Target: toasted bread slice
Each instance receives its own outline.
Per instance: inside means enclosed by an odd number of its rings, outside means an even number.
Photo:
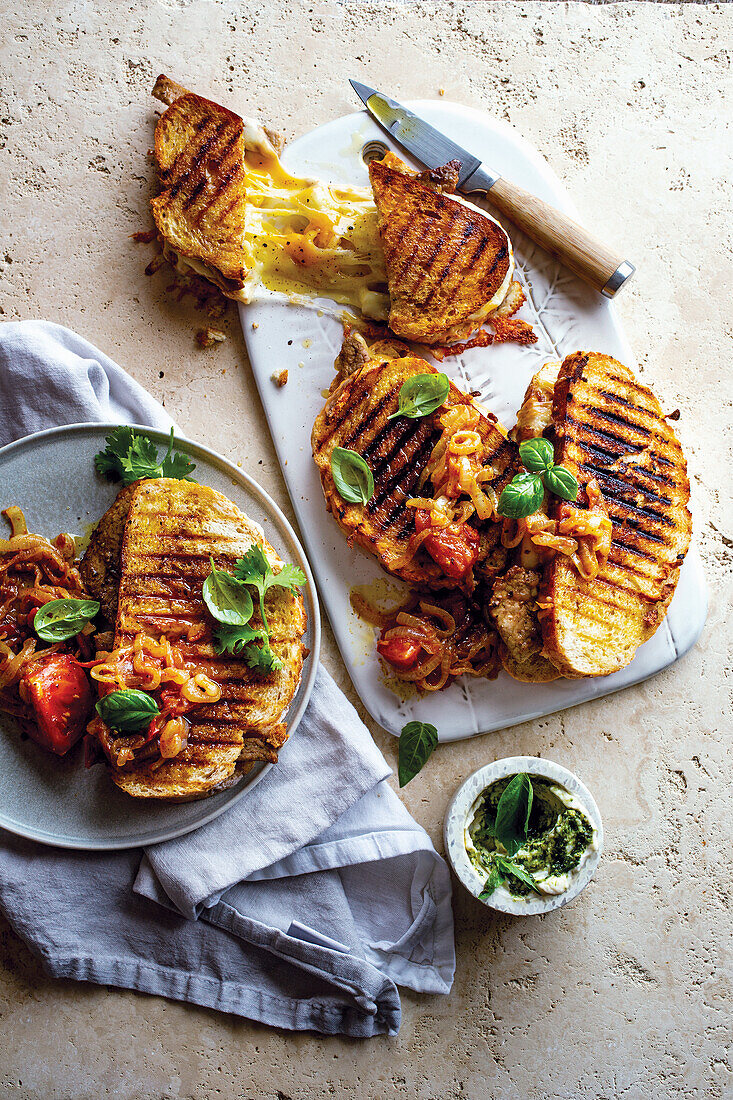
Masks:
[[[320,475],[327,507],[349,539],[374,554],[385,569],[406,580],[429,587],[450,587],[454,585],[422,548],[406,564],[399,564],[415,531],[415,511],[405,501],[430,494],[430,486],[419,483],[441,433],[437,413],[456,405],[475,404],[474,399],[452,385],[442,410],[416,419],[389,416],[398,409],[401,384],[416,374],[437,373],[430,364],[413,356],[379,363],[369,359],[348,374],[334,390],[315,423],[312,435],[313,453]],[[354,450],[366,460],[374,477],[375,493],[366,505],[346,503],[337,492],[331,469],[331,456],[335,446]],[[490,484],[498,494],[506,483],[514,449],[490,413],[481,411],[478,430],[484,443],[483,464],[494,466],[495,480]]]
[[[379,216],[379,230],[385,257],[391,306],[389,318],[390,327],[398,336],[428,344],[440,344],[464,338],[474,332],[491,311],[500,305],[510,284],[514,266],[510,241],[502,227],[478,209],[442,193],[438,186],[411,173],[393,154],[372,163],[369,169],[373,192]]]
[[[159,119],[155,132],[155,150],[163,191],[151,201],[155,222],[167,245],[190,262],[194,269],[216,283],[231,298],[244,288],[247,269],[245,241],[246,198],[244,156],[245,149],[244,120],[224,107],[190,92],[177,98]]]
[[[684,454],[653,392],[636,381],[631,371],[612,358],[600,354],[578,352],[564,359],[554,393],[552,416],[556,440],[555,460],[569,469],[584,487],[592,477],[598,481],[613,527],[610,557],[593,579],[583,579],[569,558],[559,553],[545,568],[540,600],[546,607],[540,614],[545,653],[562,674],[569,677],[606,675],[628,665],[640,644],[653,635],[662,620],[677,583],[679,571],[690,542],[689,484]],[[558,519],[585,505],[583,491],[573,506],[553,496],[549,513]]]
[[[112,777],[119,787],[136,796],[183,800],[199,797],[236,779],[242,767],[257,760],[274,761],[287,734],[283,719],[298,686],[304,654],[303,638],[306,620],[302,596],[273,587],[265,598],[272,647],[283,662],[283,670],[266,676],[249,668],[242,658],[216,655],[212,644],[213,622],[202,601],[201,590],[213,557],[217,567],[231,570],[237,558],[259,542],[275,571],[283,564],[261,530],[221,494],[204,486],[172,479],[145,480],[133,486],[121,549],[119,595],[114,646],[129,645],[140,631],[154,638],[168,637],[178,647],[187,663],[200,669],[223,689],[219,702],[199,705],[192,713],[187,745],[175,758],[162,762],[152,746],[123,767],[111,766]],[[107,536],[114,540],[116,518],[108,512]],[[252,626],[261,625],[255,614]]]
[[[99,601],[107,626],[113,628],[117,617],[121,564],[121,549],[125,526],[136,485],[132,484],[120,490],[115,500],[96,526],[81,560],[79,568],[86,590],[92,598]]]

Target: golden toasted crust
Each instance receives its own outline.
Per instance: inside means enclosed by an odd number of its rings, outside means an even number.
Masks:
[[[121,578],[114,646],[129,644],[140,630],[156,639],[166,635],[177,645],[187,662],[200,668],[223,689],[219,702],[199,705],[192,713],[187,746],[175,758],[162,764],[158,757],[111,769],[116,784],[138,797],[181,799],[200,797],[231,780],[239,763],[258,760],[275,761],[287,734],[283,719],[298,686],[304,654],[303,636],[307,622],[302,597],[282,589],[272,588],[265,599],[272,647],[283,663],[283,670],[266,676],[249,668],[242,658],[215,655],[212,640],[213,622],[201,599],[202,583],[210,571],[210,555],[219,568],[231,570],[237,558],[259,542],[275,571],[283,564],[258,527],[222,495],[205,486],[171,479],[144,480],[135,486],[122,545]],[[253,628],[262,625],[257,612],[252,619]]]
[[[244,243],[246,206],[244,155],[245,148],[243,119],[217,104],[188,92],[174,100],[159,120],[155,132],[155,151],[163,190],[151,203],[156,224],[161,234],[174,250],[218,271],[229,284],[232,292],[243,287],[246,270],[246,260]]]
[[[628,665],[639,646],[657,630],[672,597],[691,536],[692,524],[689,509],[689,484],[683,452],[653,393],[634,379],[633,373],[614,359],[599,354],[578,352],[564,359],[555,389],[552,418],[556,434],[556,460],[574,473],[582,487],[592,478],[596,478],[614,527],[610,557],[594,579],[584,580],[566,556],[558,554],[546,568],[540,598],[551,603],[549,609],[540,613],[545,653],[564,676],[606,675]],[[570,506],[553,497],[551,516],[563,518]],[[577,503],[584,507],[584,492]]]
[[[501,228],[477,209],[439,193],[434,186],[394,166],[396,158],[370,164],[370,179],[379,216],[380,235],[384,251],[391,304],[389,323],[396,335],[429,344],[438,344],[472,333],[484,317],[478,316],[498,293],[509,276],[512,264],[509,240]]]
[[[395,567],[415,530],[414,509],[404,503],[411,497],[430,494],[430,485],[419,488],[419,479],[441,434],[436,412],[414,420],[401,416],[390,419],[390,415],[398,409],[400,388],[405,381],[416,374],[437,373],[431,365],[419,358],[405,357],[382,363],[369,361],[349,375],[336,388],[316,420],[312,435],[313,454],[319,470],[327,507],[349,539],[374,554],[385,569],[410,582],[436,587],[453,585],[428,554],[420,549],[407,565]],[[364,458],[373,473],[375,488],[373,496],[365,506],[345,502],[336,489],[331,470],[331,454],[336,446],[355,450]],[[486,460],[497,469],[497,479],[491,486],[499,493],[508,479],[502,476],[511,463],[513,445],[504,438],[491,414],[482,413],[479,430],[486,445]],[[457,404],[473,404],[473,399],[459,391],[452,383],[443,410]]]
[[[131,485],[120,490],[114,502],[96,526],[81,560],[79,568],[86,590],[90,596],[100,602],[102,612],[110,627],[115,624],[117,613],[121,566],[120,555],[124,531],[135,486]]]

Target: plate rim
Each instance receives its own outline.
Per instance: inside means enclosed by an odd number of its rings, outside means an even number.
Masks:
[[[257,498],[281,527],[287,537],[298,550],[306,578],[305,589],[312,613],[312,645],[307,658],[308,670],[301,678],[302,696],[288,724],[288,739],[285,748],[294,735],[309,703],[319,665],[322,629],[319,597],[309,560],[298,535],[278,504],[251,476],[213,449],[186,436],[174,424],[174,439],[194,451],[198,451]],[[263,762],[253,776],[243,776],[241,789],[234,790],[231,797],[195,822],[161,830],[151,836],[135,841],[116,839],[85,840],[25,826],[8,820],[0,808],[0,828],[11,834],[52,847],[80,851],[116,851],[142,848],[181,837],[208,824],[234,805],[260,782],[275,765]],[[95,421],[76,423],[47,428],[12,441],[0,448],[0,469],[8,457],[54,437],[73,434],[94,435],[120,427],[120,421]],[[133,423],[125,426],[146,433],[160,443],[168,443],[171,432],[145,425]],[[192,800],[192,804],[204,800]]]

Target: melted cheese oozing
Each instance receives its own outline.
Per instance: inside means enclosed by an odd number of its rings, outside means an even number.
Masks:
[[[334,187],[317,180],[290,176],[273,153],[249,146],[245,155],[247,205],[245,244],[248,255],[248,272],[245,291],[249,301],[256,297],[258,288],[292,297],[321,295],[342,304],[351,306],[367,317],[385,321],[389,313],[385,266],[379,236],[377,214],[370,189]]]

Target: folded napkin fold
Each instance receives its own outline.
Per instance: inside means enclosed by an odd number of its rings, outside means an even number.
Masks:
[[[79,853],[44,847],[0,830],[0,907],[11,924],[54,975],[127,987],[193,1002],[283,1027],[365,1037],[399,1030],[399,985],[430,993],[449,992],[455,967],[449,873],[424,830],[414,822],[385,780],[391,772],[353,707],[321,666],[307,711],[276,765],[255,788],[214,821],[190,834],[139,852]],[[75,333],[47,322],[0,324],[0,445],[50,426],[82,422],[141,423],[165,430],[173,424],[162,408],[118,366]]]

